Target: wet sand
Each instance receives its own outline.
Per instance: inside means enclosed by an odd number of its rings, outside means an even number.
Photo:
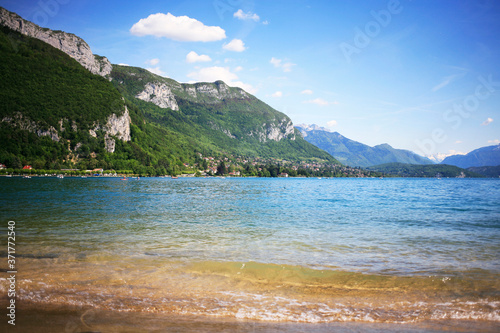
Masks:
[[[48,305],[44,304],[28,304],[24,303],[17,309],[15,326],[9,325],[4,318],[0,324],[0,332],[37,332],[41,333],[64,332],[70,333],[99,332],[204,332],[212,333],[225,332],[267,332],[272,333],[285,332],[289,333],[308,332],[314,333],[335,332],[475,332],[500,332],[500,323],[484,321],[465,321],[461,320],[424,322],[413,324],[397,324],[345,322],[323,324],[251,321],[228,318],[210,318],[198,316],[143,313],[137,312],[127,312],[96,310],[86,307]],[[3,309],[6,302],[6,298],[1,301]]]

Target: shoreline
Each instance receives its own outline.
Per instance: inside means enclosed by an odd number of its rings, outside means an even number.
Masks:
[[[0,324],[0,330],[6,329],[13,332],[71,332],[149,332],[153,331],[164,332],[205,332],[209,333],[228,332],[249,332],[290,333],[309,332],[313,333],[340,332],[406,332],[498,332],[500,328],[500,322],[459,320],[433,321],[400,324],[396,323],[337,322],[327,323],[303,323],[258,321],[242,319],[198,316],[155,313],[147,313],[128,311],[113,311],[66,305],[55,305],[23,302],[18,309],[15,326],[9,325],[5,319]]]

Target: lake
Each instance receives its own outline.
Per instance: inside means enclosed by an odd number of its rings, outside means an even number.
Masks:
[[[357,179],[169,178],[147,178],[123,180],[116,178],[12,178],[0,177],[0,207],[2,268],[6,267],[8,221],[15,221],[18,305],[39,309],[65,306],[77,309],[86,328],[99,328],[99,311],[118,316],[125,313],[141,316],[152,314],[157,318],[204,318],[223,322],[280,323],[306,325],[311,329],[341,323],[366,323],[375,331],[384,324],[411,325],[420,324],[430,330],[439,330],[463,323],[495,332],[500,325],[500,179]],[[2,283],[2,291],[6,291],[7,283]],[[6,269],[0,277],[6,280]]]

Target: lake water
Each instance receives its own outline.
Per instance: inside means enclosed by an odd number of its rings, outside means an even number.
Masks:
[[[208,318],[219,318],[308,323],[361,322],[380,323],[408,323],[450,320],[482,321],[498,327],[500,319],[500,180],[492,179],[284,179],[204,178],[188,179],[150,178],[122,180],[118,178],[2,178],[0,182],[0,218],[2,234],[0,251],[6,264],[7,221],[16,221],[16,238],[18,301],[43,306],[68,305],[119,312],[204,316]],[[6,291],[6,283],[1,284],[2,291]]]

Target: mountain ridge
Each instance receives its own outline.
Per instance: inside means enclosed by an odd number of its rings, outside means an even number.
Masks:
[[[438,178],[480,178],[485,176],[473,170],[460,168],[452,165],[438,164],[417,165],[413,164],[401,163],[395,162],[397,163],[387,163],[368,167],[367,170],[375,171],[390,175],[401,177]]]
[[[0,24],[24,35],[38,39],[62,51],[79,62],[84,67],[94,74],[105,76],[111,73],[112,66],[107,58],[93,54],[88,44],[81,38],[73,34],[61,31],[56,31],[46,28],[42,28],[34,23],[24,19],[15,13],[9,11],[0,6]]]
[[[313,124],[306,127],[296,126],[301,132],[305,140],[328,152],[342,163],[355,167],[366,167],[388,163],[428,164],[435,164],[430,160],[407,150],[396,149],[385,143],[372,147],[347,138],[336,132],[331,131]]]
[[[492,166],[493,167],[500,165],[500,144],[497,145],[487,146],[476,149],[464,155],[454,155],[446,157],[440,164],[445,164],[454,165],[463,168]]]

